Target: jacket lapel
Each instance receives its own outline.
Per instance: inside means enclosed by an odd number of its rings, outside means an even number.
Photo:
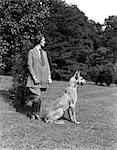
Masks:
[[[41,59],[38,52],[36,48],[34,48],[34,51],[37,56],[40,63],[42,66]],[[42,52],[43,54],[43,51]],[[44,57],[44,54],[43,55]]]
[[[38,53],[36,48],[34,48],[34,52],[37,56],[40,63],[41,63],[41,61]]]

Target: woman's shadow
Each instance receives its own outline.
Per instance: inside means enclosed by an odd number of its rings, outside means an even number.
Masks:
[[[6,90],[0,90],[0,95],[3,99],[5,102],[10,102],[9,97],[9,92]]]
[[[10,103],[8,104],[16,110],[14,111],[27,115],[27,117],[29,113],[30,115],[31,109],[31,105],[26,105],[26,103],[20,102],[22,103],[16,102],[18,101],[14,99],[14,95],[11,95],[9,91],[7,90],[0,90],[0,96],[1,96],[3,101],[7,103]]]

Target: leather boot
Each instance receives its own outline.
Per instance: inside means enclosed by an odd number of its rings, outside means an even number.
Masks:
[[[32,103],[32,107],[31,111],[30,118],[31,119],[35,120],[36,106],[34,100]]]
[[[39,101],[34,103],[36,103],[36,108],[35,119],[39,119],[38,120],[40,119],[40,114],[39,116],[41,105],[41,101],[39,99]]]
[[[40,100],[38,101],[33,101],[32,106],[31,118],[33,119],[35,116],[35,120],[36,119],[40,120],[40,118],[39,114],[41,105],[41,101]]]

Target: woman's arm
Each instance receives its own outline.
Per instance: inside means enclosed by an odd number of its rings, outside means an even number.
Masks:
[[[47,55],[47,52],[46,55],[47,59],[46,57],[47,62],[47,66],[48,76],[48,82],[51,83],[52,83],[51,74],[50,67]]]
[[[32,51],[31,49],[28,53],[28,58],[27,65],[29,72],[35,83],[36,84],[40,83],[39,82],[34,71],[33,66],[33,58]]]

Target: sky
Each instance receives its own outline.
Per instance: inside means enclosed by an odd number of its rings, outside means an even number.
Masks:
[[[90,20],[94,20],[92,21],[99,22],[101,24],[102,24],[104,23],[104,19],[109,17],[110,16],[115,15],[113,16],[117,16],[117,0],[65,0],[65,2],[69,4],[73,4],[77,5],[80,10],[83,11],[88,18]]]

